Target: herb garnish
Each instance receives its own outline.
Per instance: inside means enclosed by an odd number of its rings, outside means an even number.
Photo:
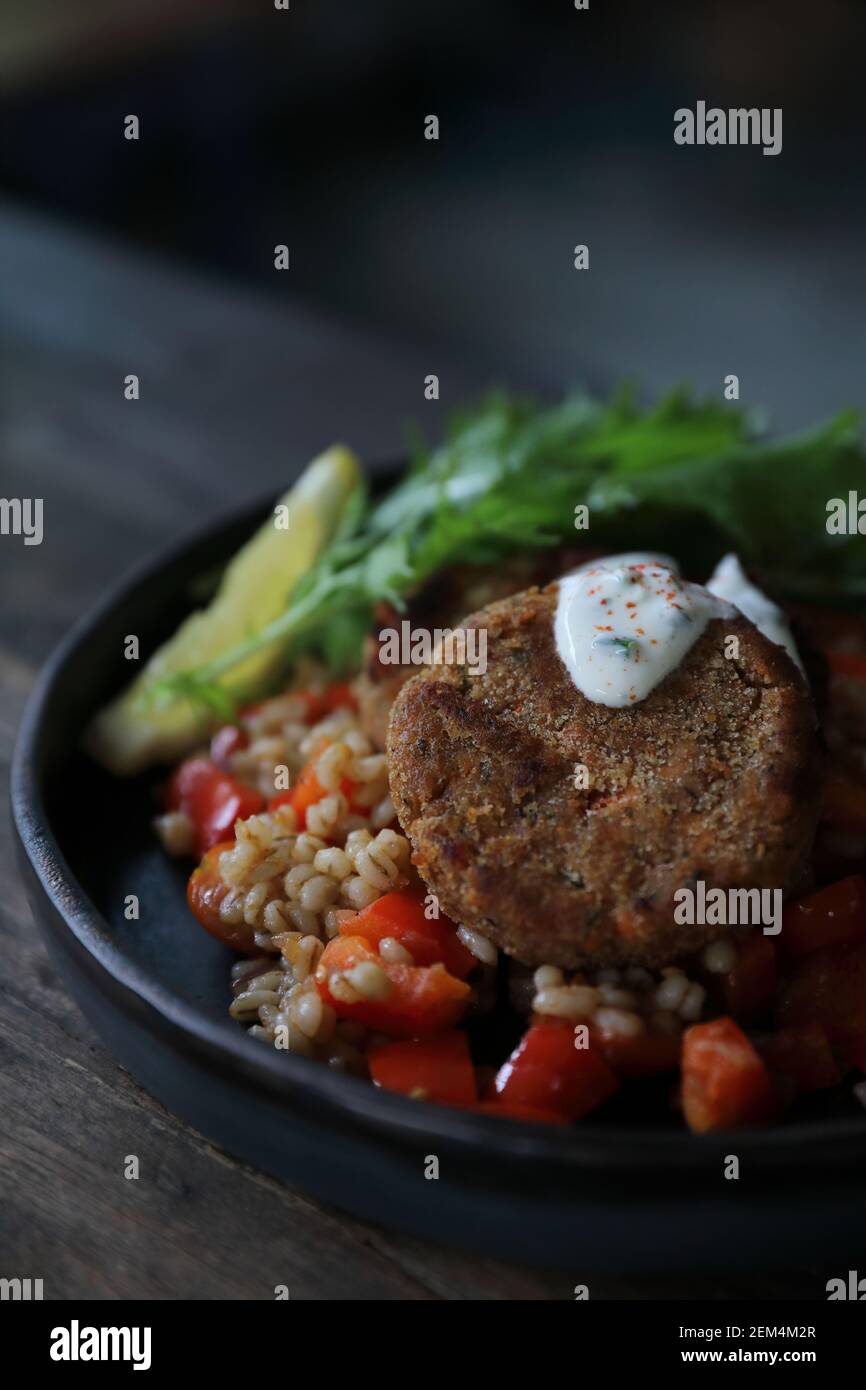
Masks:
[[[811,433],[773,442],[756,441],[749,416],[727,405],[694,402],[678,389],[646,411],[636,406],[631,390],[622,390],[605,403],[577,393],[550,408],[497,394],[454,420],[445,443],[432,452],[419,451],[406,476],[381,501],[371,501],[360,487],[352,497],[337,535],[293,592],[283,613],[266,627],[197,670],[158,682],[165,695],[193,695],[218,706],[221,676],[254,651],[274,643],[284,644],[288,661],[311,652],[336,672],[356,665],[378,601],[404,608],[408,597],[434,573],[455,564],[494,564],[518,551],[565,543],[671,549],[684,566],[706,572],[725,550],[733,548],[780,594],[853,601],[866,596],[866,556],[861,538],[829,536],[825,525],[827,499],[866,485],[866,458],[854,416],[847,412]],[[574,531],[575,506],[589,505],[589,532]]]

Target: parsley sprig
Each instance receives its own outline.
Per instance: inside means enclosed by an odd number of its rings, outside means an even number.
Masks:
[[[693,402],[683,390],[674,390],[649,409],[641,409],[627,388],[604,403],[579,392],[548,408],[498,393],[455,419],[441,448],[418,451],[405,477],[378,501],[359,487],[347,507],[337,534],[292,594],[284,611],[268,626],[196,670],[160,683],[166,693],[194,695],[217,707],[220,676],[261,647],[283,643],[288,661],[310,652],[336,672],[356,665],[377,604],[386,600],[402,610],[411,594],[437,572],[455,564],[494,565],[520,550],[536,549],[564,542],[670,550],[698,578],[727,549],[734,548],[778,593],[854,602],[866,595],[866,555],[861,537],[829,537],[825,524],[827,499],[866,485],[866,459],[855,417],[847,412],[808,434],[770,443],[756,439],[755,418],[726,404]],[[575,506],[589,506],[589,531],[574,530]]]

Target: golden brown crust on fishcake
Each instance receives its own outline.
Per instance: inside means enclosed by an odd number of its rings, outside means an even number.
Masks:
[[[400,629],[402,620],[407,618],[413,631],[457,627],[464,614],[536,585],[547,584],[600,552],[583,547],[561,546],[549,551],[516,555],[509,561],[484,567],[455,566],[438,574],[413,596],[404,614],[388,603],[379,603],[375,613],[375,627],[365,641],[363,665],[354,685],[362,727],[378,749],[385,750],[391,706],[402,685],[418,672],[418,666],[385,664],[381,660],[379,635],[384,628]]]
[[[492,604],[463,623],[487,629],[487,672],[474,678],[459,666],[428,668],[403,686],[392,709],[388,742],[392,795],[401,825],[412,841],[418,869],[448,916],[487,935],[510,954],[529,964],[665,964],[719,936],[724,927],[675,924],[673,893],[702,879],[711,887],[787,887],[794,882],[811,845],[817,815],[820,761],[813,706],[805,683],[788,656],[743,617],[713,620],[676,670],[636,706],[617,710],[587,700],[575,687],[556,650],[553,632],[556,584]],[[577,763],[589,769],[588,790],[573,785]],[[739,658],[724,657],[726,636],[739,638]]]

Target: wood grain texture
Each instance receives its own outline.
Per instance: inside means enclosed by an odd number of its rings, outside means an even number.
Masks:
[[[0,262],[5,270],[0,325],[0,492],[45,499],[45,540],[38,548],[0,537],[0,770],[5,788],[15,728],[38,665],[68,626],[129,566],[208,518],[269,488],[282,489],[289,470],[337,436],[372,460],[400,453],[405,422],[414,416],[436,431],[440,413],[478,382],[467,372],[298,311],[288,313],[103,243],[41,223],[10,207],[0,210]],[[0,1014],[0,1275],[44,1278],[46,1298],[271,1299],[275,1284],[288,1284],[292,1299],[570,1299],[575,1282],[588,1282],[592,1298],[815,1297],[817,1276],[810,1271],[747,1279],[655,1280],[526,1270],[390,1233],[332,1211],[227,1157],[166,1112],[115,1064],[62,988],[35,933],[4,825],[0,856],[0,945],[5,969]],[[430,369],[442,374],[444,399],[439,407],[423,401],[423,377]],[[133,370],[142,377],[141,401],[123,401],[122,377]],[[124,1158],[139,1156],[140,1180],[123,1178]]]

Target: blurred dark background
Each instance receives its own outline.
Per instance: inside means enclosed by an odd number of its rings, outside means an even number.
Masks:
[[[209,270],[415,341],[430,349],[433,372],[437,347],[479,365],[490,379],[551,390],[580,378],[598,389],[631,374],[653,392],[680,378],[719,394],[724,373],[739,373],[743,401],[767,405],[777,425],[799,424],[861,398],[866,326],[863,260],[866,6],[841,0],[708,0],[661,4],[592,1],[585,13],[568,0],[447,0],[417,6],[398,0],[293,0],[287,14],[268,0],[0,0],[0,191],[82,224],[100,226]],[[783,152],[773,159],[754,147],[680,148],[673,141],[673,110],[701,99],[718,106],[783,107]],[[290,245],[292,272],[274,275],[273,245]],[[438,143],[423,139],[424,116],[435,112],[442,125]],[[590,272],[574,271],[572,247],[590,245]],[[124,115],[142,120],[138,144],[122,139]]]

